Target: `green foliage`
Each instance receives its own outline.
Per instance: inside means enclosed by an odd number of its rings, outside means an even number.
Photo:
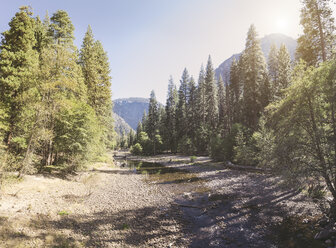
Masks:
[[[102,130],[100,139],[104,143],[106,148],[111,148],[114,136],[114,132],[112,115],[111,84],[111,79],[109,75],[110,71],[107,55],[99,41],[95,41],[92,32],[91,27],[89,26],[84,38],[82,48],[80,54],[80,62],[82,69],[85,84],[87,87],[88,104],[94,109],[99,122],[100,129]]]
[[[301,9],[301,18],[300,23],[303,28],[303,33],[298,39],[298,44],[296,54],[297,59],[303,59],[310,66],[315,66],[319,63],[326,60],[331,57],[332,53],[333,53],[335,25],[332,10],[330,7],[330,0],[302,0],[303,6]]]
[[[180,140],[178,146],[178,151],[184,154],[190,155],[195,153],[195,147],[191,139],[186,135],[184,135]]]
[[[56,128],[57,134],[55,137],[55,149],[60,155],[58,159],[60,161],[72,162],[76,160],[88,160],[92,146],[100,144],[97,139],[100,135],[96,116],[92,108],[85,103],[69,101],[59,112],[56,117]]]
[[[73,44],[73,25],[67,13],[61,10],[55,12],[49,21],[48,15],[43,22],[38,18],[33,18],[29,7],[22,7],[9,24],[10,29],[3,33],[0,50],[0,150],[2,167],[8,170],[19,170],[23,173],[30,173],[42,170],[45,166],[60,165],[67,169],[73,169],[84,162],[101,155],[104,151],[104,144],[108,140],[112,143],[113,133],[105,131],[112,126],[109,76],[105,76],[109,72],[106,54],[98,41],[94,43],[100,67],[93,68],[105,85],[104,89],[94,89],[97,95],[104,95],[104,118],[101,118],[100,112],[94,110],[100,106],[97,102],[90,106],[88,94],[91,90],[91,85],[85,85],[79,60],[77,49]],[[102,132],[107,138],[102,139]]]
[[[258,124],[258,120],[263,109],[268,103],[267,94],[269,91],[268,86],[268,82],[266,66],[265,59],[263,55],[257,33],[254,25],[251,25],[247,34],[245,49],[241,57],[242,62],[243,84],[243,124],[247,127],[252,129],[256,129]]]
[[[244,127],[243,127],[238,130],[236,137],[236,144],[234,147],[234,161],[239,164],[252,166],[256,166],[258,161],[256,156],[258,151],[257,152],[256,142],[253,135],[251,135],[251,131],[248,129]]]
[[[211,144],[210,154],[213,159],[220,161],[232,161],[234,158],[234,147],[236,144],[236,137],[238,132],[242,129],[242,125],[240,124],[234,124],[231,129],[230,133],[227,133],[226,136],[222,137],[218,135],[212,137]]]
[[[142,155],[143,151],[142,146],[138,143],[134,144],[136,145],[131,146],[130,151],[132,154],[137,155]]]
[[[195,156],[191,156],[190,158],[190,162],[193,163],[196,161],[197,157]]]
[[[336,197],[336,190],[333,182],[335,181],[336,141],[336,118],[335,114],[336,96],[336,83],[335,78],[336,64],[335,60],[330,62],[324,63],[318,68],[307,67],[305,63],[300,63],[295,69],[293,84],[287,89],[284,99],[269,107],[270,114],[267,120],[274,131],[275,139],[275,147],[276,163],[279,169],[283,172],[287,172],[287,176],[294,177],[298,180],[304,181],[305,177],[322,177],[335,200]]]

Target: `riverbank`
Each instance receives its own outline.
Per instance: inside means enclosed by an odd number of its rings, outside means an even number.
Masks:
[[[153,157],[135,157],[121,153],[117,162],[120,166],[105,164],[97,164],[87,171],[78,172],[65,178],[49,175],[40,175],[26,176],[20,181],[8,183],[2,186],[0,204],[0,247],[303,247],[324,247],[323,243],[313,240],[316,230],[316,221],[321,214],[316,205],[311,200],[301,193],[287,188],[282,184],[280,179],[266,174],[233,170],[226,168],[220,163],[215,163],[206,157],[196,157],[192,163],[189,156],[162,155]],[[125,155],[129,166],[121,167],[126,160]]]

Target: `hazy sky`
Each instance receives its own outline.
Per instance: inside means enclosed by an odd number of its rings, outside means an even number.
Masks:
[[[87,27],[90,23],[96,39],[100,40],[108,54],[111,68],[113,99],[124,97],[149,97],[150,91],[154,89],[159,101],[165,102],[168,79],[171,74],[178,85],[184,67],[197,79],[201,63],[205,64],[210,53],[215,67],[234,53],[240,52],[244,47],[247,30],[251,24],[255,24],[260,37],[272,33],[283,33],[297,39],[300,32],[299,20],[300,0],[294,0],[133,0],[98,0],[94,1],[82,0],[3,0],[0,12],[0,33],[9,28],[7,24],[21,5],[31,5],[35,14],[44,17],[47,10],[50,16],[59,8],[67,11],[75,27],[75,44],[80,47]]]

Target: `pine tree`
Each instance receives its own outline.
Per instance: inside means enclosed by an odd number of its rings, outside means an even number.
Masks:
[[[165,127],[166,127],[165,135],[164,135],[167,146],[171,151],[172,152],[177,152],[177,140],[176,119],[176,112],[178,99],[177,90],[172,78],[173,77],[170,77],[168,85],[168,89],[166,105],[165,107],[166,109]]]
[[[81,68],[77,62],[79,61],[77,50],[73,43],[73,32],[74,28],[69,17],[65,11],[57,11],[51,18],[51,23],[49,26],[48,34],[51,42],[46,47],[42,49],[41,55],[40,76],[41,87],[40,91],[42,97],[46,122],[45,125],[48,132],[48,138],[45,142],[45,149],[43,149],[43,160],[46,165],[63,161],[69,163],[78,162],[79,159],[85,157],[89,154],[90,144],[96,143],[91,147],[98,147],[99,143],[97,137],[100,131],[99,127],[94,127],[97,125],[95,115],[91,107],[86,105],[87,99],[87,90],[83,80]],[[86,124],[82,121],[86,119]]]
[[[30,155],[29,146],[37,113],[35,106],[30,104],[39,97],[36,93],[38,68],[38,54],[35,48],[36,44],[35,29],[36,22],[29,7],[23,6],[15,15],[9,23],[9,29],[2,34],[3,37],[0,50],[0,106],[4,115],[2,117],[2,129],[6,131],[4,138],[10,152],[14,152],[23,156]]]
[[[189,90],[188,90],[190,78],[189,74],[186,68],[185,68],[182,75],[180,82],[180,85],[178,93],[178,102],[176,112],[176,125],[178,138],[181,139],[184,135],[188,133],[187,112],[187,108],[189,96]]]
[[[220,132],[222,137],[224,137],[225,133],[225,130],[227,126],[227,122],[226,103],[226,94],[225,90],[224,83],[221,76],[219,77],[218,86],[218,122],[219,132]]]
[[[199,126],[203,126],[205,125],[206,111],[206,107],[205,88],[205,72],[203,67],[202,65],[199,74],[197,90],[197,98],[196,96],[197,104],[197,116],[199,119]]]
[[[225,131],[224,135],[230,134],[233,123],[233,117],[234,119],[233,112],[234,108],[233,107],[233,102],[234,98],[230,89],[230,87],[227,82],[225,85],[225,119],[226,119],[224,123],[225,123],[225,127],[224,131]]]
[[[88,103],[94,109],[99,121],[103,136],[101,137],[102,141],[106,146],[111,148],[113,139],[113,126],[112,111],[111,88],[111,79],[109,75],[110,71],[107,55],[99,41],[95,41],[92,32],[91,27],[89,26],[85,35],[80,55],[80,61],[82,68],[84,78],[84,82],[87,87]]]
[[[265,104],[265,96],[261,94],[264,93],[264,87],[267,86],[267,79],[265,78],[267,74],[265,59],[261,50],[260,44],[255,27],[251,25],[248,32],[247,37],[246,44],[242,59],[244,60],[243,70],[244,70],[243,112],[242,112],[244,119],[244,123],[248,128],[255,129],[257,125],[260,114]]]
[[[150,99],[148,111],[148,116],[147,131],[148,137],[149,137],[153,144],[153,153],[155,156],[157,147],[156,146],[156,135],[158,134],[159,120],[158,104],[156,98],[154,91],[152,90],[150,95]]]
[[[275,95],[277,98],[284,96],[283,95],[282,91],[288,87],[289,87],[291,79],[291,60],[290,55],[285,45],[283,43],[280,47],[277,57],[278,63],[278,87],[276,92]]]
[[[275,44],[272,44],[271,47],[268,57],[268,70],[270,83],[271,91],[271,99],[274,100],[274,95],[275,97],[278,87],[278,70],[279,72],[278,63],[278,50]]]
[[[300,23],[303,27],[303,34],[298,38],[297,55],[296,53],[298,59],[302,59],[310,65],[315,66],[321,61],[325,61],[329,58],[333,51],[335,26],[332,11],[329,5],[331,1],[329,0],[302,0],[303,6],[301,10],[301,19]]]
[[[233,106],[232,121],[234,123],[239,123],[241,119],[241,111],[242,89],[241,74],[241,70],[242,66],[239,65],[241,65],[243,60],[241,58],[238,62],[234,59],[231,65],[230,70],[230,86],[229,84],[231,98],[232,108]]]
[[[206,125],[207,123],[209,129],[209,133],[215,130],[216,130],[218,119],[218,110],[217,93],[217,89],[214,76],[214,71],[211,59],[211,57],[209,56],[207,64],[205,78],[204,82],[205,86],[205,113]]]
[[[195,144],[196,136],[196,132],[199,120],[197,117],[197,87],[196,87],[194,78],[191,75],[189,82],[189,86],[188,88],[189,92],[188,94],[189,98],[187,106],[187,117],[188,131],[189,129],[188,135],[191,140],[192,143]]]

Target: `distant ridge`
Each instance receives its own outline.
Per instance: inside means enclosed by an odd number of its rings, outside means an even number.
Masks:
[[[136,130],[138,124],[142,119],[142,118],[144,111],[148,111],[149,102],[149,98],[132,97],[130,98],[123,98],[117,99],[113,101],[114,105],[113,109],[114,113],[121,117],[132,129]]]
[[[292,60],[294,60],[295,56],[295,52],[297,44],[296,40],[286,35],[278,33],[273,34],[267,35],[260,40],[260,45],[266,59],[267,60],[271,45],[274,44],[279,48],[281,44],[285,44],[290,54]],[[220,74],[225,82],[229,82],[230,74],[230,68],[234,58],[237,60],[240,58],[241,54],[242,53],[238,53],[233,55],[220,64],[216,70],[215,68],[215,75],[216,79],[219,79]]]

